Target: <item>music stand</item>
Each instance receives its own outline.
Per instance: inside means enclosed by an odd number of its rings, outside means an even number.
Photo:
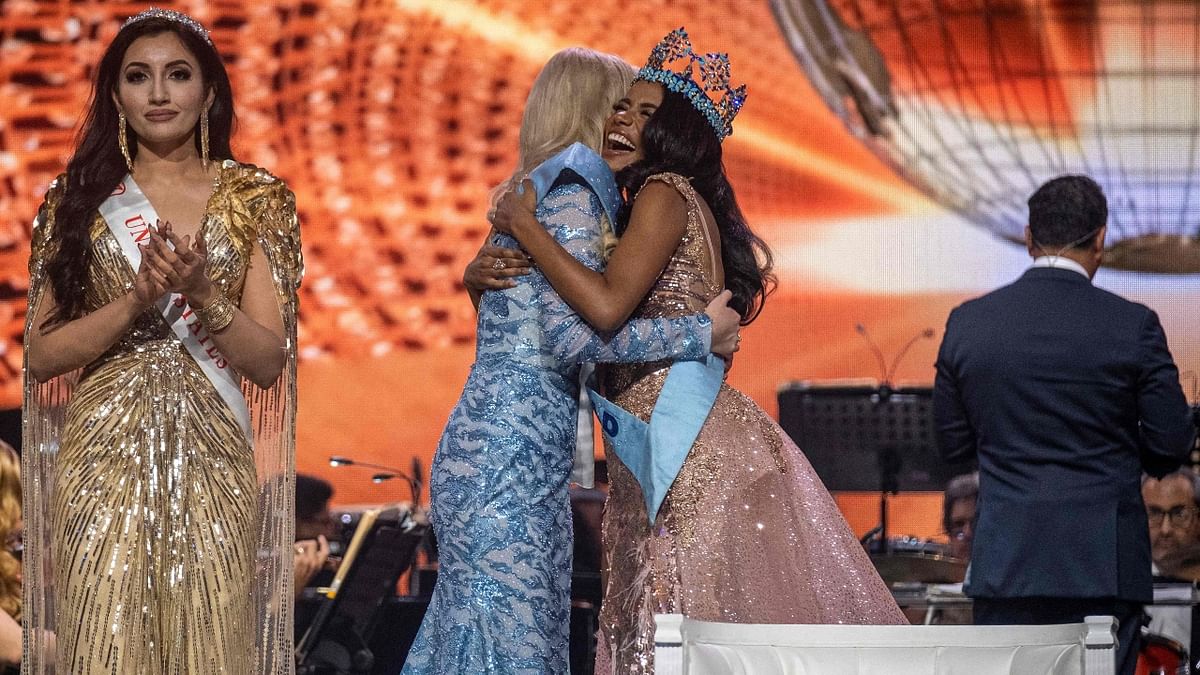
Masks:
[[[888,496],[904,491],[941,491],[951,478],[974,468],[972,463],[951,464],[944,462],[938,452],[932,414],[932,389],[928,387],[891,388],[887,386],[849,385],[825,385],[808,382],[786,383],[778,391],[781,426],[804,452],[818,475],[830,491],[881,491],[880,536],[885,554],[888,541]]]
[[[413,564],[418,546],[428,528],[427,524],[417,521],[407,503],[364,511],[339,568],[329,587],[319,590],[327,598],[296,647],[298,674],[339,673],[370,673],[375,659],[368,646],[377,623],[382,605],[393,596],[399,579]]]

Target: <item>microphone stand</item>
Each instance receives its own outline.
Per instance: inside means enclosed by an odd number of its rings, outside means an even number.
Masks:
[[[895,372],[902,360],[914,344],[923,339],[930,339],[934,337],[935,333],[932,328],[927,328],[912,338],[904,345],[895,358],[885,377],[885,381],[890,383],[895,375]]]
[[[886,440],[880,440],[882,432],[875,438],[878,445],[877,458],[880,475],[880,491],[881,495],[879,525],[862,538],[864,545],[868,545],[872,536],[877,533],[879,545],[875,547],[875,552],[885,556],[891,553],[889,533],[889,497],[899,495],[899,476],[903,462],[897,448]],[[867,343],[877,361],[883,378],[877,390],[875,401],[875,405],[886,405],[895,392],[892,382],[892,378],[902,359],[916,342],[934,337],[933,329],[927,328],[910,339],[902,348],[889,366],[882,351],[871,337],[865,325],[857,323],[855,329]]]
[[[402,479],[408,484],[412,497],[414,508],[418,505],[422,487],[420,481],[410,476],[401,470],[395,468],[357,460],[342,456],[330,456],[329,461],[331,466],[335,467],[344,466],[355,466],[380,470],[383,472],[372,475],[372,482],[379,484],[387,480],[398,478]]]

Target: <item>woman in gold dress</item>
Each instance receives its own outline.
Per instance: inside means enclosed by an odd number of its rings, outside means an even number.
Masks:
[[[91,106],[66,173],[53,183],[35,222],[30,263],[31,284],[25,337],[24,478],[26,536],[24,612],[26,672],[157,674],[196,673],[291,673],[292,488],[294,435],[296,294],[302,270],[294,197],[284,184],[266,171],[231,160],[233,109],[229,79],[205,28],[180,12],[153,9],[134,16],[119,31],[98,65]]]
[[[654,672],[654,614],[679,613],[702,620],[747,623],[905,623],[901,612],[806,458],[775,422],[743,394],[721,383],[704,422],[653,520],[649,518],[642,486],[606,440],[611,482],[602,528],[607,565],[596,673],[642,674]],[[611,329],[631,317],[672,317],[693,313],[726,287],[734,293],[731,304],[748,324],[760,311],[771,282],[769,249],[746,225],[722,166],[721,146],[744,99],[745,87],[731,88],[728,59],[722,54],[696,54],[682,28],[660,43],[606,124],[605,160],[630,157],[635,161],[617,177],[634,200],[624,213],[625,229],[603,275],[579,266],[543,233],[518,195],[507,195],[499,206],[495,225],[515,236],[564,299],[598,329]],[[660,401],[671,363],[608,366],[601,380],[607,396],[620,407],[647,422]]]

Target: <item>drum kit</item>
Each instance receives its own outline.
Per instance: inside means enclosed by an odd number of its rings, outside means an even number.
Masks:
[[[912,537],[902,537],[889,540],[887,553],[873,553],[871,558],[881,576],[910,621],[923,624],[971,624],[971,600],[963,594],[961,585],[966,571],[967,561],[950,556],[950,545],[930,540],[922,540]],[[1143,630],[1135,675],[1193,675],[1189,668],[1188,651],[1182,643],[1165,636]]]
[[[1152,633],[1144,632],[1142,638],[1142,642],[1134,675],[1190,675],[1187,650],[1178,642],[1169,638]]]
[[[880,576],[892,591],[894,597],[910,621],[915,624],[971,624],[971,601],[961,591],[967,565],[966,561],[952,556],[948,544],[911,537],[898,537],[888,539],[885,547],[877,543],[871,558]]]
[[[937,624],[968,624],[972,622],[971,601],[961,590],[968,562],[951,554],[950,544],[910,537],[889,537],[889,498],[903,491],[940,491],[952,477],[967,472],[973,467],[945,465],[936,449],[933,431],[930,388],[893,388],[887,382],[886,368],[882,385],[801,382],[787,383],[779,389],[780,424],[805,452],[821,479],[830,491],[877,492],[881,495],[879,525],[863,541],[877,570],[912,623]],[[1189,675],[1188,650],[1174,639],[1143,631],[1144,638],[1138,661],[1137,675]],[[1200,430],[1200,404],[1192,407],[1193,419]],[[1192,459],[1200,461],[1200,443]]]
[[[897,584],[961,584],[964,578],[967,564],[965,560],[950,556],[950,545],[930,540],[921,540],[914,537],[890,538],[886,552],[872,554],[871,558],[882,579],[890,586]]]

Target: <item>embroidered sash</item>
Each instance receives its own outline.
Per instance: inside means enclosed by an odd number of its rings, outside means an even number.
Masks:
[[[710,353],[706,360],[678,362],[671,366],[648,423],[589,389],[589,394],[604,433],[620,459],[633,474],[642,490],[650,523],[653,524],[669,489],[680,471],[685,460],[718,396],[724,375],[724,360]]]
[[[214,386],[218,394],[232,412],[248,441],[254,442],[248,407],[240,387],[239,379],[226,359],[219,352],[210,335],[188,305],[185,297],[176,292],[161,297],[155,304],[175,335],[182,343]],[[127,175],[110,196],[99,206],[99,211],[135,273],[141,265],[140,243],[149,241],[151,226],[159,221],[157,213],[131,175]]]

